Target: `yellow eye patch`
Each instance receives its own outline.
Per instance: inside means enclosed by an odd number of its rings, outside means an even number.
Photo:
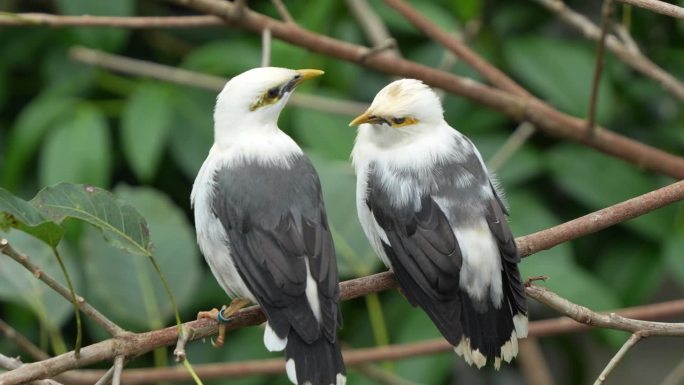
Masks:
[[[394,128],[398,128],[409,125],[415,124],[419,121],[418,120],[412,117],[393,117],[389,119],[390,125]]]
[[[280,87],[273,87],[268,90],[261,95],[255,102],[250,105],[250,111],[255,111],[255,110],[264,106],[272,104],[278,101],[281,96]]]

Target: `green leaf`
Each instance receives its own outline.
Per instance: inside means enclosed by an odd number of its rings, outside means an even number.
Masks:
[[[506,42],[504,46],[504,52],[514,74],[519,77],[537,93],[562,110],[579,117],[587,117],[588,111],[595,56],[594,47],[587,44],[574,43],[567,40],[558,40],[551,37],[533,37],[517,38]],[[604,72],[599,87],[599,95],[597,113],[597,119],[599,123],[608,121],[612,116],[615,104],[615,96],[608,73]]]
[[[232,77],[249,69],[260,66],[261,55],[261,51],[258,45],[254,44],[246,38],[244,39],[233,39],[225,41],[215,41],[203,45],[196,48],[185,57],[181,66],[190,70],[222,76]]]
[[[86,276],[94,278],[89,285],[89,295],[95,306],[108,309],[114,320],[138,329],[158,328],[164,325],[172,310],[165,291],[152,266],[146,258],[130,258],[121,250],[107,245],[95,231],[88,230],[82,240],[83,249],[88,257],[84,264]],[[149,223],[150,235],[155,251],[155,257],[171,287],[179,307],[193,313],[201,309],[195,308],[193,297],[199,283],[201,274],[200,259],[192,228],[181,209],[174,205],[168,197],[155,189],[120,186],[114,191],[119,198],[129,203],[143,214]]]
[[[565,144],[555,147],[550,153],[548,163],[555,181],[568,194],[593,210],[600,209],[646,193],[659,187],[651,177],[620,160],[613,158],[591,149],[571,144]],[[625,225],[654,240],[662,239],[671,227],[673,219],[672,211],[660,209],[624,223]]]
[[[131,166],[139,178],[144,181],[150,181],[157,171],[166,143],[173,116],[173,94],[168,86],[152,83],[145,83],[130,97],[124,109],[121,124],[121,133],[124,152]]]
[[[69,115],[62,120],[49,134],[43,146],[39,168],[39,178],[42,185],[51,185],[64,181],[76,183],[87,183],[104,187],[109,184],[111,169],[110,138],[106,120],[100,111],[88,105],[80,105]]]
[[[330,158],[348,161],[356,134],[356,129],[348,126],[350,119],[349,117],[325,113],[309,109],[292,108],[293,120],[293,136],[295,136],[303,147],[307,147],[313,150],[325,155]]]
[[[676,231],[671,233],[665,243],[663,253],[666,266],[670,272],[678,282],[680,286],[684,288],[684,228],[681,228]]]
[[[108,191],[93,186],[63,183],[54,186],[43,188],[30,203],[44,216],[59,224],[70,218],[82,220],[98,228],[104,236],[107,242],[132,254],[151,255],[152,249],[147,224],[144,218],[131,206],[121,201]]]
[[[31,235],[41,240],[51,246],[56,246],[61,239],[64,233],[63,228],[45,218],[29,203],[13,195],[5,189],[0,188],[0,230],[6,231],[10,228],[15,228]]]
[[[372,250],[358,220],[356,209],[356,179],[349,162],[335,161],[312,154],[311,159],[320,177],[329,224],[333,234],[340,277],[353,277],[367,275],[378,270],[382,263]]]
[[[0,299],[30,308],[42,322],[56,329],[67,321],[73,310],[70,302],[51,289],[21,265],[4,255],[0,260]],[[37,239],[19,232],[3,235],[0,231],[0,236],[8,238],[12,246],[19,252],[28,256],[33,264],[39,266],[41,270],[66,286],[61,269],[49,246]],[[63,243],[59,248],[68,271],[74,272],[78,271],[78,264],[74,254]],[[72,280],[78,293],[82,293],[83,286],[79,274],[71,274]]]
[[[198,90],[183,90],[179,89],[174,92],[173,107],[174,114],[171,124],[169,147],[171,155],[180,168],[188,178],[195,178],[213,143],[213,126],[212,113],[215,101],[216,94]]]
[[[89,0],[57,0],[57,6],[61,14],[70,15],[116,16],[132,16],[135,10],[134,0],[95,1]],[[117,51],[122,48],[126,40],[130,33],[130,31],[124,28],[94,28],[77,27],[69,29],[76,43],[108,51]]]
[[[53,125],[74,109],[75,100],[68,98],[39,96],[31,101],[21,112],[8,138],[6,158],[3,173],[3,181],[6,188],[12,190],[17,186],[24,174],[24,170],[30,165],[30,160],[46,131]]]

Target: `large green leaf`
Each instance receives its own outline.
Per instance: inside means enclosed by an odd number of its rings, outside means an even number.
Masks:
[[[550,153],[548,162],[553,178],[567,194],[593,210],[600,209],[646,193],[659,187],[651,177],[620,160],[608,156],[591,149],[571,144],[565,144],[555,147]],[[671,210],[660,209],[624,223],[625,225],[654,240],[662,239],[668,232],[672,225],[673,215]]]
[[[88,295],[96,307],[108,309],[113,319],[125,325],[138,329],[160,328],[172,313],[172,309],[165,291],[152,266],[146,258],[127,258],[124,251],[110,246],[93,230],[89,229],[83,238],[82,245],[87,258],[84,264],[86,276],[90,278]],[[176,206],[164,195],[158,191],[148,188],[136,188],[121,186],[114,190],[117,196],[129,203],[143,214],[149,223],[150,236],[154,246],[155,258],[169,283],[179,308],[193,313],[199,310],[194,305],[194,297],[200,278],[200,259],[193,231],[182,210]]]
[[[135,7],[134,0],[95,1],[89,0],[57,0],[57,5],[62,14],[75,15],[116,16],[130,16],[134,13]],[[91,28],[78,27],[68,29],[77,43],[100,49],[107,51],[117,51],[123,46],[127,37],[130,33],[130,30],[123,28]]]
[[[10,228],[15,228],[31,235],[41,240],[51,246],[56,246],[62,238],[64,231],[60,226],[44,217],[29,203],[13,195],[5,189],[0,188],[0,230],[6,231]]]
[[[30,160],[44,135],[49,128],[74,109],[75,100],[69,98],[59,97],[42,96],[34,99],[21,112],[8,138],[7,151],[2,176],[5,187],[11,190],[15,188],[23,176],[24,172],[30,164]]]
[[[590,90],[593,77],[595,54],[593,45],[576,43],[566,40],[560,40],[548,37],[535,36],[508,40],[504,46],[504,52],[513,72],[542,97],[558,107],[562,110],[579,117],[587,117],[590,97]],[[597,118],[599,123],[608,121],[612,116],[615,103],[615,95],[612,88],[608,73],[604,71],[599,87],[599,95],[597,113]]]
[[[66,219],[78,219],[86,222],[98,228],[109,243],[130,253],[144,255],[152,255],[152,249],[147,224],[144,218],[131,206],[121,201],[108,191],[93,186],[63,183],[57,185],[43,188],[30,203],[44,216],[57,223],[61,223]]]
[[[43,323],[56,328],[64,324],[73,312],[72,306],[68,300],[59,295],[38,279],[25,268],[8,257],[2,256],[0,260],[0,299],[22,305],[31,309]],[[18,232],[7,234],[0,232],[0,236],[8,239],[13,247],[19,252],[28,256],[31,262],[65,286],[64,277],[58,263],[49,246],[39,240],[28,235]],[[78,264],[72,252],[63,244],[58,247],[68,271],[73,272],[78,271]],[[71,279],[77,293],[82,294],[81,274],[71,274]]]
[[[47,137],[41,154],[39,172],[40,181],[42,185],[51,185],[64,181],[76,183],[86,183],[106,187],[109,183],[111,171],[111,154],[110,149],[111,141],[106,119],[100,111],[88,105],[79,105],[75,110],[61,121],[50,133]]]
[[[230,77],[260,65],[261,53],[259,46],[251,43],[246,39],[233,39],[225,41],[215,41],[200,46],[185,56],[184,60],[181,66],[188,69],[205,73]]]
[[[165,148],[174,111],[173,94],[170,87],[155,83],[145,83],[130,97],[125,107],[121,121],[121,133],[124,152],[131,166],[139,178],[144,181],[150,181],[155,175]]]

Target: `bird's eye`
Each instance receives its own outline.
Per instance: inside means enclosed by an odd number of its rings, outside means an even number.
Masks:
[[[403,124],[406,120],[404,117],[396,117],[392,119],[392,122],[397,125]]]
[[[274,87],[268,90],[268,97],[270,98],[274,98],[278,96],[280,91],[278,87]]]

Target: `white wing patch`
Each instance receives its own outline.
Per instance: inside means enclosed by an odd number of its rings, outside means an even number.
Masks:
[[[305,258],[305,263],[307,276],[305,293],[309,304],[313,312],[315,317],[320,325],[321,319],[320,301],[318,294],[318,287],[317,283],[313,278],[311,274],[308,258]]]
[[[266,349],[271,352],[275,352],[284,350],[287,344],[287,338],[281,338],[277,336],[277,335],[270,326],[268,322],[266,322],[266,326],[263,338]]]

